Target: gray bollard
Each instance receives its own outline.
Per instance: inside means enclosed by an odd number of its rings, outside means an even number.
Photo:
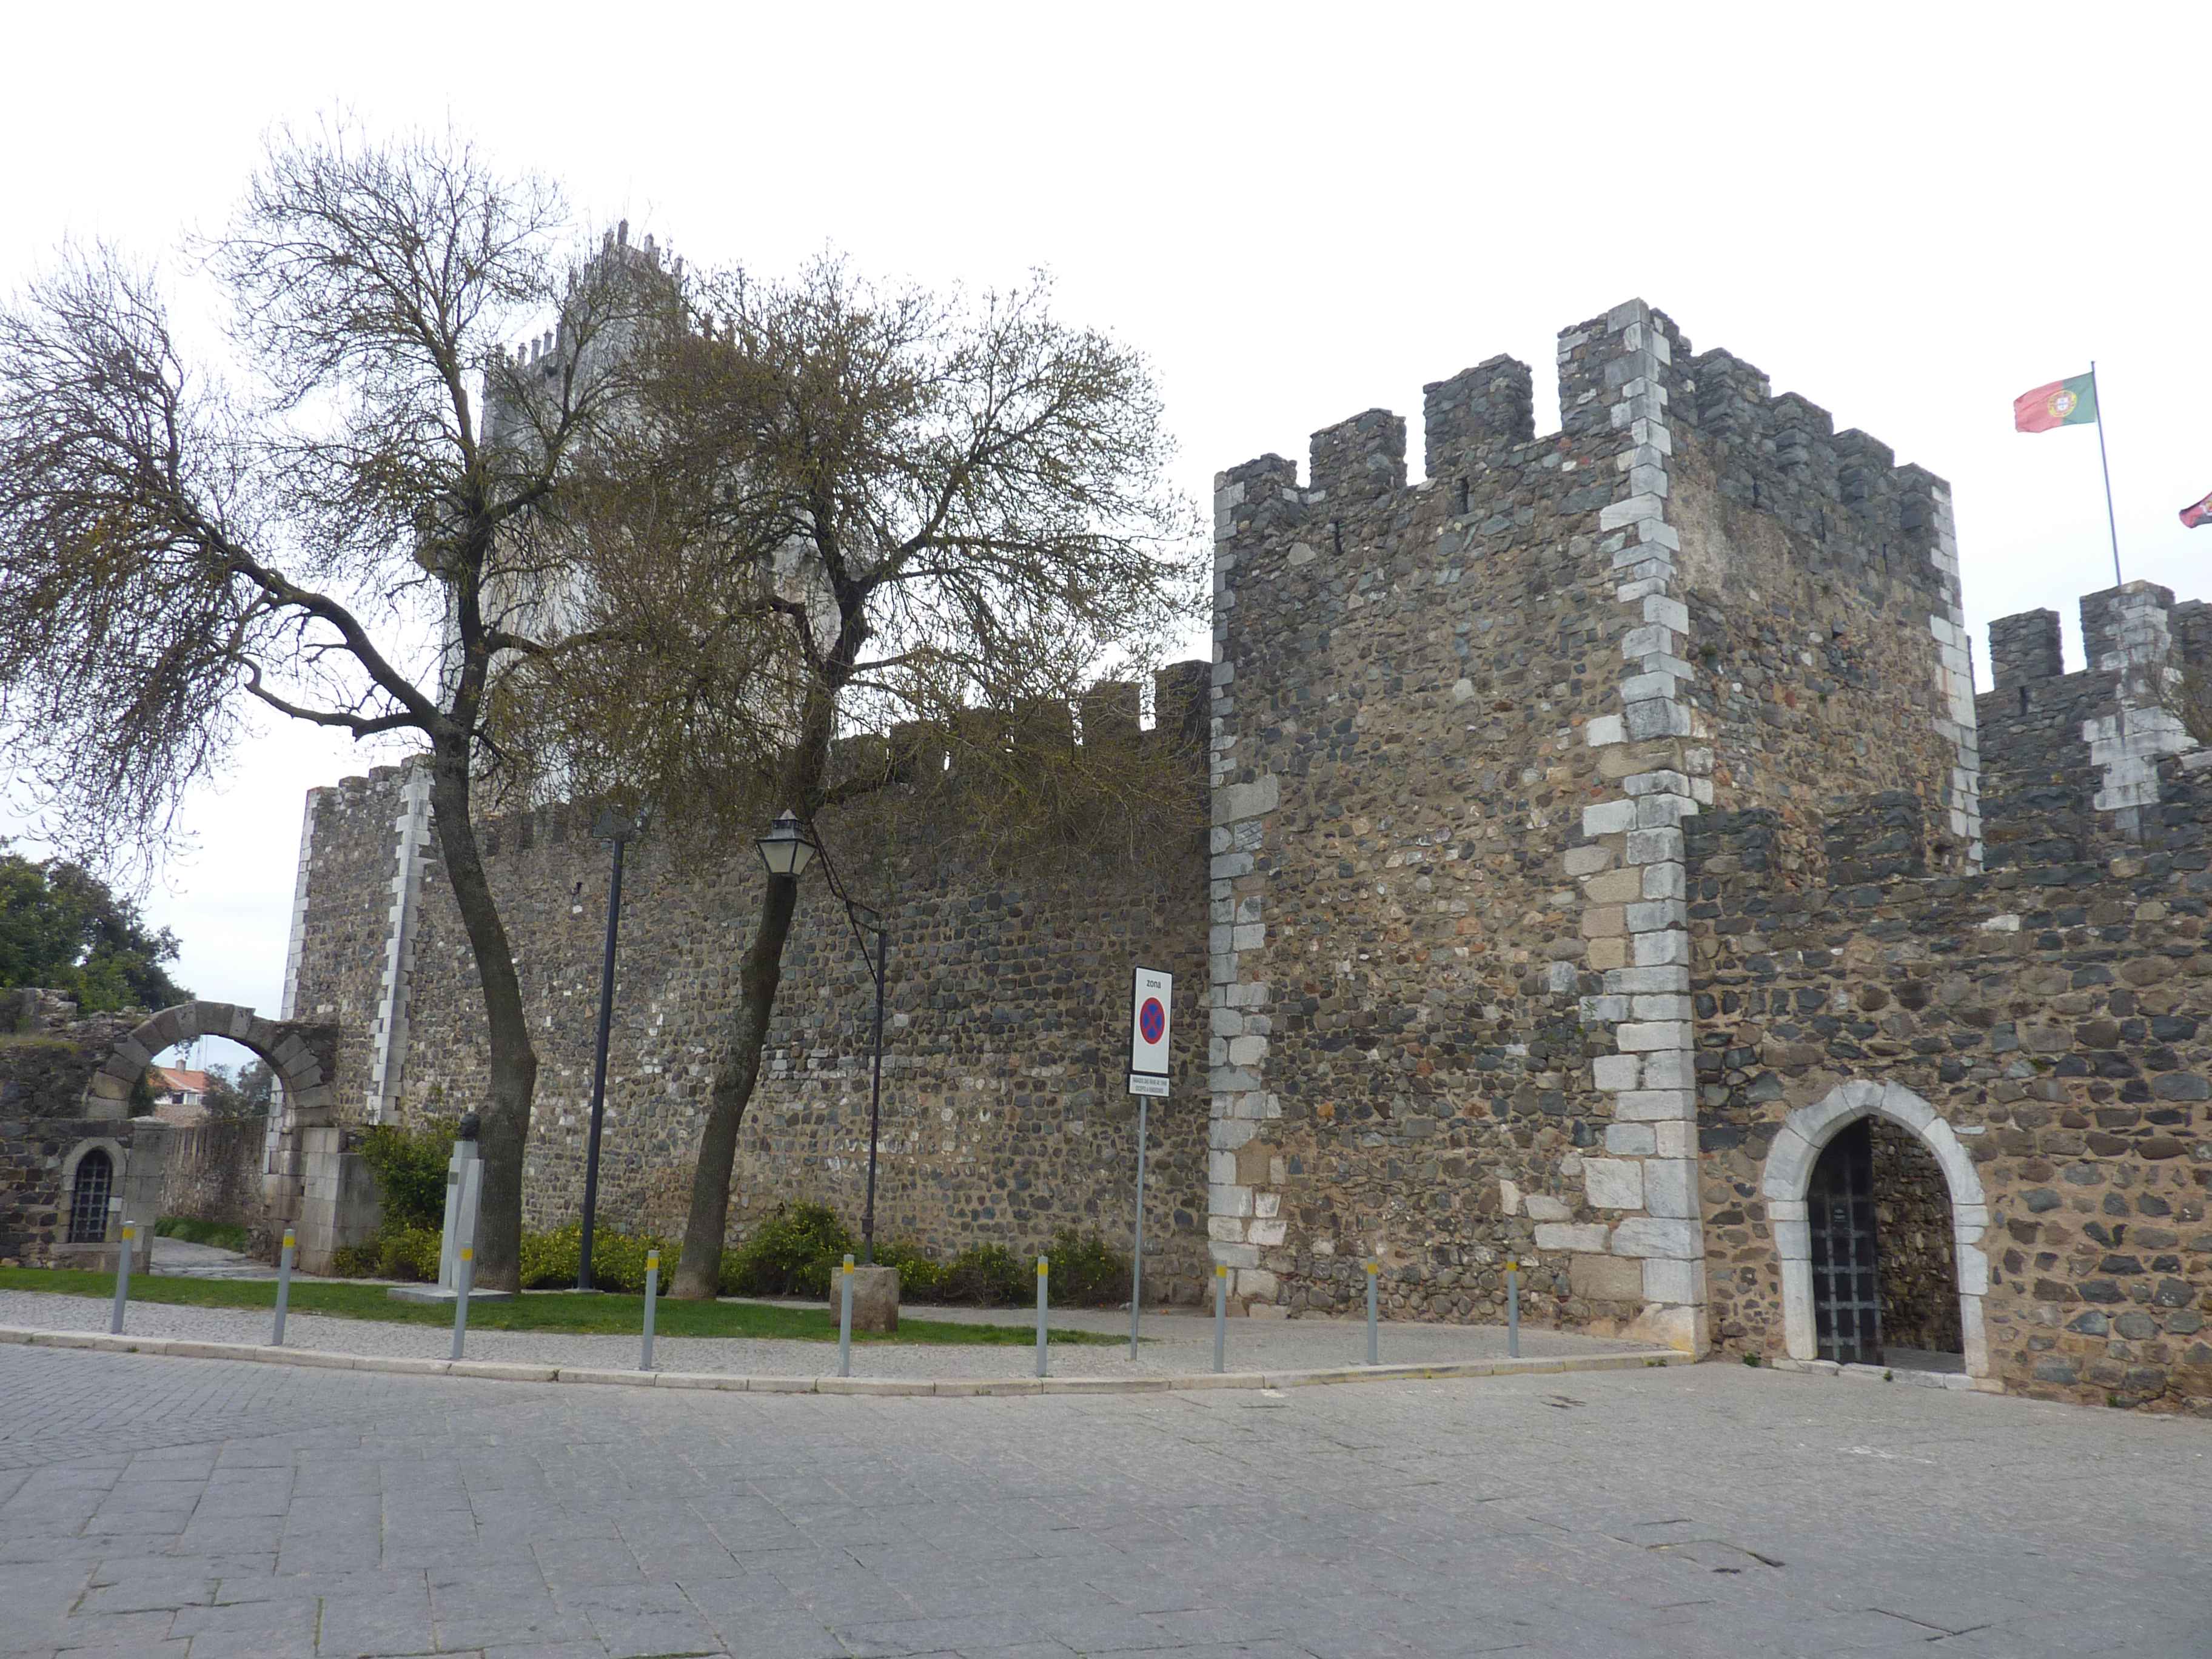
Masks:
[[[120,1227],[121,1245],[119,1251],[110,1330],[111,1334],[123,1334],[131,1272],[131,1261],[137,1230],[133,1223],[125,1218]]]
[[[473,1278],[472,1244],[463,1243],[459,1251],[458,1271],[459,1276],[451,1354],[449,1358],[457,1362],[463,1358],[469,1304]]]
[[[651,1371],[653,1367],[653,1349],[659,1268],[659,1253],[656,1249],[647,1253],[643,1315],[641,1371]]]
[[[1508,1355],[1511,1358],[1519,1358],[1519,1298],[1518,1265],[1516,1261],[1510,1260],[1505,1263],[1508,1296]]]
[[[1215,1321],[1213,1370],[1218,1374],[1224,1372],[1225,1354],[1225,1307],[1227,1269],[1225,1265],[1217,1264],[1215,1270]]]
[[[1042,1379],[1048,1371],[1048,1258],[1041,1255],[1036,1261],[1036,1375]]]
[[[283,1233],[280,1252],[279,1271],[271,1346],[283,1346],[289,1308],[289,1297],[295,1251],[295,1237],[292,1229],[288,1227]]]
[[[854,1275],[855,1264],[854,1256],[848,1253],[843,1257],[841,1273],[841,1300],[838,1375],[842,1377],[850,1376],[850,1360]]]
[[[1370,1260],[1366,1264],[1367,1364],[1373,1365],[1379,1364],[1377,1319],[1378,1316],[1377,1284],[1380,1264]]]

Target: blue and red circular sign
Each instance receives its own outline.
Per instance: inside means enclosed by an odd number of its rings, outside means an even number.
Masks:
[[[1146,1043],[1155,1044],[1160,1042],[1165,1030],[1166,1018],[1162,1004],[1157,998],[1150,998],[1143,1004],[1139,1015],[1139,1030]]]

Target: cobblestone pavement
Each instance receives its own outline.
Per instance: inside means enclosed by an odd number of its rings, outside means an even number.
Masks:
[[[277,1277],[276,1269],[246,1254],[220,1247],[193,1243],[184,1239],[156,1236],[152,1246],[154,1272],[162,1275],[228,1279],[269,1280]],[[294,1277],[301,1282],[322,1282],[317,1276],[298,1272]]]
[[[1356,1364],[1365,1358],[1364,1324],[1353,1320],[1230,1321],[1226,1364],[1231,1370],[1285,1370]],[[1207,1371],[1213,1363],[1211,1317],[1146,1313],[1138,1358],[1132,1362],[1124,1345],[1066,1346],[1054,1350],[1051,1364],[1056,1376],[1109,1376]],[[663,1370],[807,1376],[835,1369],[836,1347],[827,1341],[660,1337],[656,1340],[655,1365]],[[854,1349],[854,1375],[888,1377],[1009,1377],[1031,1375],[1034,1351],[1026,1346],[861,1343]],[[288,1318],[287,1345],[350,1353],[443,1359],[450,1355],[450,1327],[332,1318],[293,1312]],[[477,1329],[467,1333],[467,1357],[494,1361],[628,1368],[638,1364],[638,1337]],[[270,1340],[269,1312],[132,1302],[125,1326],[129,1334],[261,1344]],[[1377,1352],[1385,1363],[1428,1363],[1503,1356],[1507,1346],[1502,1328],[1411,1323],[1382,1327]],[[0,1325],[47,1330],[107,1330],[112,1309],[108,1300],[0,1290]],[[1532,1329],[1522,1333],[1522,1352],[1529,1357],[1631,1351],[1651,1346]],[[907,1316],[1030,1326],[1034,1316],[1018,1309],[939,1310],[909,1307]],[[1068,1310],[1051,1315],[1053,1326],[1126,1335],[1127,1313]]]
[[[1176,1655],[1182,1659],[1506,1653],[1533,1656],[2187,1656],[2212,1651],[2212,1596],[2201,1568],[2212,1499],[2212,1424],[1706,1365],[1693,1369],[1297,1390],[1283,1396],[1198,1395],[911,1401],[508,1385],[13,1346],[0,1359],[0,1653],[342,1659],[435,1652],[617,1659],[648,1656]]]

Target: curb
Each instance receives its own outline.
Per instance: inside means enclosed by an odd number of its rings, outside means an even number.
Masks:
[[[1764,1367],[1780,1372],[1824,1376],[1832,1380],[1873,1381],[1933,1388],[1951,1391],[2002,1395],[2007,1392],[2003,1380],[1992,1376],[1971,1376],[1962,1372],[1936,1372],[1905,1368],[1774,1357],[1763,1361]]]
[[[1583,1356],[1549,1356],[1368,1366],[1360,1364],[1297,1370],[1182,1373],[1119,1377],[1078,1376],[941,1379],[777,1376],[627,1370],[609,1368],[354,1355],[322,1350],[0,1326],[1,1344],[488,1380],[776,1394],[957,1398],[1072,1395],[1150,1394],[1211,1389],[1282,1389],[1297,1387],[1668,1367],[1694,1364],[1693,1356],[1672,1349],[1635,1350]]]

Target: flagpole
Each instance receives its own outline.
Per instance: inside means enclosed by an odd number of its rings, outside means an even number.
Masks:
[[[2091,361],[2091,375],[2099,437],[2100,461],[2107,503],[2108,524],[2114,565],[2116,586],[2124,585],[2117,541],[2116,517],[2114,514],[2105,437],[2104,406],[2101,395],[2101,387],[2097,380],[2095,362]]]

